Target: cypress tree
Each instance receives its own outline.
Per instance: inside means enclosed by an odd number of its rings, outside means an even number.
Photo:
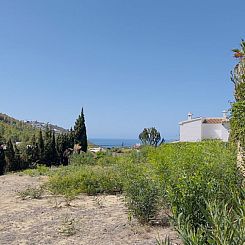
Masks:
[[[56,147],[56,140],[54,131],[52,132],[51,130],[52,134],[51,148],[52,154],[51,159],[50,159],[52,163],[57,163],[58,159],[57,159],[58,157]]]
[[[38,139],[38,144],[37,142],[38,146],[38,157],[40,161],[43,161],[44,159],[44,142],[43,137],[41,129],[39,132]]]
[[[28,164],[32,164],[37,162],[40,159],[39,154],[39,146],[38,148],[39,144],[36,142],[36,138],[35,133],[32,137],[31,141],[31,145],[28,145],[26,148],[26,152],[28,163]],[[42,140],[42,138],[39,134],[40,140],[41,142]]]
[[[3,147],[0,145],[0,175],[3,175],[5,171],[6,164],[5,160],[5,156]]]
[[[45,131],[45,136],[44,153],[44,159],[45,163],[47,166],[51,166],[52,158],[53,151],[52,150],[52,132],[48,125],[47,124]]]
[[[84,152],[87,152],[87,145],[88,147],[87,140],[87,136],[86,131],[85,120],[83,111],[83,107],[81,113],[75,123],[74,130],[74,138],[75,144],[77,144],[81,146],[81,150]]]
[[[8,171],[12,171],[16,170],[15,167],[15,153],[13,145],[11,140],[10,138],[7,142],[5,154],[6,166],[6,172]]]

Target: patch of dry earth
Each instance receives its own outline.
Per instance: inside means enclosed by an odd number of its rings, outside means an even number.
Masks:
[[[24,175],[10,174],[11,175],[0,176],[0,245],[41,245],[45,244],[68,245],[78,244],[83,245],[95,244],[106,245],[131,245],[156,244],[156,239],[159,235],[162,239],[168,234],[174,243],[179,244],[181,243],[175,231],[170,227],[152,227],[139,225],[135,220],[129,221],[127,213],[123,201],[122,196],[113,196],[109,195],[96,197],[81,195],[76,199],[71,202],[71,206],[66,206],[64,200],[60,197],[45,195],[40,199],[30,199],[22,200],[17,193],[26,189],[30,186],[37,187],[44,183],[47,179],[46,177],[32,177]]]

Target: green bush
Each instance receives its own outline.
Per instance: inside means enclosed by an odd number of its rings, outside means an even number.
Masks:
[[[130,155],[122,161],[120,166],[123,183],[123,189],[125,197],[126,204],[131,214],[138,219],[140,223],[147,223],[153,219],[155,219],[160,207],[161,193],[160,186],[158,181],[155,177],[154,171],[150,167],[150,165],[144,162],[138,162],[138,155]]]
[[[125,184],[124,188],[126,200],[127,205],[131,213],[138,219],[140,223],[147,223],[151,220],[155,218],[157,213],[159,209],[159,201],[160,197],[159,193],[159,189],[156,183],[151,179],[144,176],[139,176],[136,178],[132,179],[128,179]]]
[[[54,168],[50,168],[43,165],[37,165],[37,167],[33,169],[27,169],[21,172],[23,173],[34,177],[35,176],[46,176],[51,175],[54,170]]]
[[[216,201],[207,203],[207,209],[202,210],[204,215],[207,219],[207,223],[198,227],[197,229],[194,229],[188,219],[181,214],[179,215],[177,224],[177,228],[185,244],[207,244],[214,245],[212,244],[223,245],[241,245],[245,244],[245,210],[244,193],[241,189],[241,192],[234,193],[233,201],[233,205],[231,206],[224,202],[218,202]]]
[[[86,166],[69,166],[61,169],[57,173],[50,177],[48,185],[50,190],[55,194],[61,194],[67,196],[74,196],[80,193],[86,193],[92,195],[100,193],[104,193],[113,194],[122,191],[122,184],[120,180],[120,177],[115,167]]]
[[[167,144],[157,149],[150,149],[148,156],[149,160],[158,172],[162,183],[162,187],[165,191],[167,200],[175,217],[181,214],[188,219],[192,226],[196,228],[201,225],[206,224],[206,218],[201,211],[206,208],[206,201],[221,200],[227,200],[228,203],[232,199],[231,192],[239,187],[239,178],[235,163],[235,152],[222,142],[216,141],[205,141],[207,142],[193,143]]]
[[[75,154],[71,155],[70,160],[70,164],[77,165],[95,165],[96,163],[95,155],[94,154],[90,152],[84,153],[83,152],[80,154]]]

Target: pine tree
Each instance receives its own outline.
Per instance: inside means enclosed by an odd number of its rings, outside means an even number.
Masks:
[[[83,107],[81,113],[75,123],[74,130],[74,138],[75,144],[77,144],[81,146],[81,150],[85,152],[87,152],[87,145],[88,147],[87,140],[87,136],[86,131],[85,120],[83,111]]]

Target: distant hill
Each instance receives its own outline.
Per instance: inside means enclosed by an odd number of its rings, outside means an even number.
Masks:
[[[68,131],[68,130],[63,128],[59,126],[48,123],[41,122],[35,121],[24,121],[25,124],[26,122],[26,124],[31,126],[35,128],[42,129],[40,130],[45,130],[46,126],[48,125],[51,129],[55,131],[55,133],[67,133]]]
[[[40,129],[44,130],[47,124],[47,123],[40,122],[34,121],[27,121],[19,120],[2,113],[0,113],[0,141],[5,141],[9,139],[10,137],[13,142],[29,142],[35,133],[36,136],[37,134]],[[58,134],[68,132],[67,130],[63,128],[56,125],[48,124],[48,126]]]

